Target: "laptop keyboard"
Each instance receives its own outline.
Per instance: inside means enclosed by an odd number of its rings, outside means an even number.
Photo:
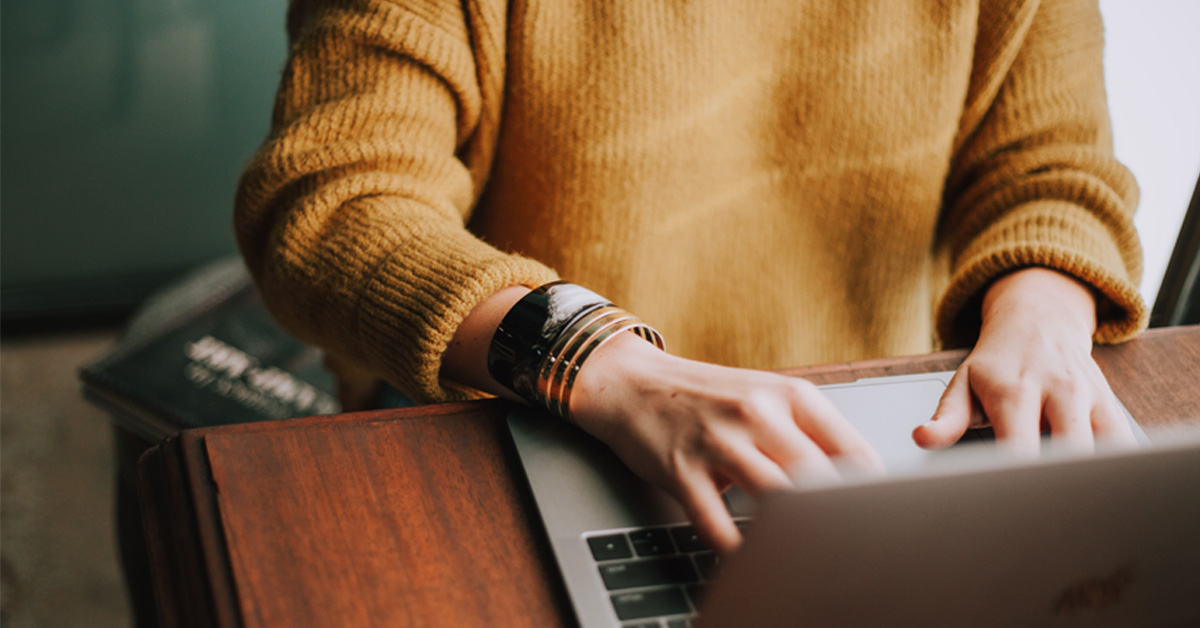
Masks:
[[[585,536],[614,610],[624,628],[689,628],[707,584],[719,577],[722,568],[720,558],[702,543],[691,525],[670,526],[591,533]],[[738,520],[738,527],[745,527],[749,520]]]

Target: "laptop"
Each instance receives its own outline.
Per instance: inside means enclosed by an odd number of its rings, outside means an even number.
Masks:
[[[881,455],[890,476],[769,494],[759,506],[735,488],[726,493],[726,504],[745,535],[745,546],[726,563],[700,544],[680,506],[669,495],[634,476],[604,445],[574,427],[528,408],[509,414],[508,427],[581,627],[585,628],[685,628],[689,626],[837,626],[918,624],[936,626],[1125,626],[1200,625],[1200,433],[1151,439],[1129,418],[1143,449],[1083,456],[1052,452],[1035,461],[1004,460],[985,441],[930,453],[911,443],[910,431],[931,416],[952,372],[870,379],[822,389]],[[964,440],[987,440],[974,430]]]

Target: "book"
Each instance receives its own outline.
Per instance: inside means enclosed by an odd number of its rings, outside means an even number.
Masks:
[[[132,320],[123,339],[113,349],[79,369],[86,398],[109,411],[120,426],[152,443],[185,429],[340,412],[333,377],[324,367],[321,351],[292,337],[273,320],[239,261],[228,261],[206,268],[152,299]]]

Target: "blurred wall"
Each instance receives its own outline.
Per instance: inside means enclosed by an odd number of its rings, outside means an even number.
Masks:
[[[1106,31],[1105,72],[1117,157],[1134,173],[1141,190],[1140,206],[1135,219],[1144,248],[1144,274],[1141,288],[1148,305],[1152,308],[1190,199],[1200,176],[1200,52],[1200,0],[1154,0],[1146,3],[1128,0],[1100,0]]]
[[[235,251],[231,226],[232,197],[241,166],[267,133],[273,95],[285,57],[284,15],[287,0],[3,0],[0,45],[3,83],[2,148],[0,279],[5,313],[40,300],[44,305],[116,296],[124,290],[132,299],[181,269]]]

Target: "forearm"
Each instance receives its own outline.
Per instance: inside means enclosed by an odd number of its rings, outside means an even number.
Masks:
[[[487,358],[491,340],[504,317],[511,308],[531,290],[522,286],[509,286],[495,293],[477,305],[458,327],[442,358],[441,377],[472,388],[514,400],[519,400],[518,396],[493,378],[487,369]]]
[[[418,402],[443,401],[474,396],[474,389],[440,385],[440,360],[456,329],[475,304],[510,285],[538,285],[555,279],[553,270],[490,245],[464,229],[492,157],[476,149],[476,141],[494,135],[498,99],[481,96],[475,58],[478,40],[497,42],[504,38],[470,36],[470,32],[440,27],[463,21],[461,5],[446,2],[417,11],[400,3],[314,2],[294,6],[290,54],[280,85],[270,137],[247,166],[236,197],[235,228],[240,249],[271,312],[290,332],[364,371],[387,380]]]
[[[962,118],[965,124],[946,181],[937,249],[952,274],[937,310],[938,332],[945,346],[971,345],[979,329],[979,296],[1000,277],[1029,266],[1052,268],[1086,280],[1094,290],[1099,308],[1095,340],[1112,343],[1130,337],[1146,323],[1146,309],[1135,286],[1141,272],[1140,249],[1132,219],[1137,200],[1137,186],[1129,172],[1113,157],[1102,71],[1103,28],[1093,3],[1070,0],[1041,3],[1025,34],[996,40],[1007,52],[977,66]]]

